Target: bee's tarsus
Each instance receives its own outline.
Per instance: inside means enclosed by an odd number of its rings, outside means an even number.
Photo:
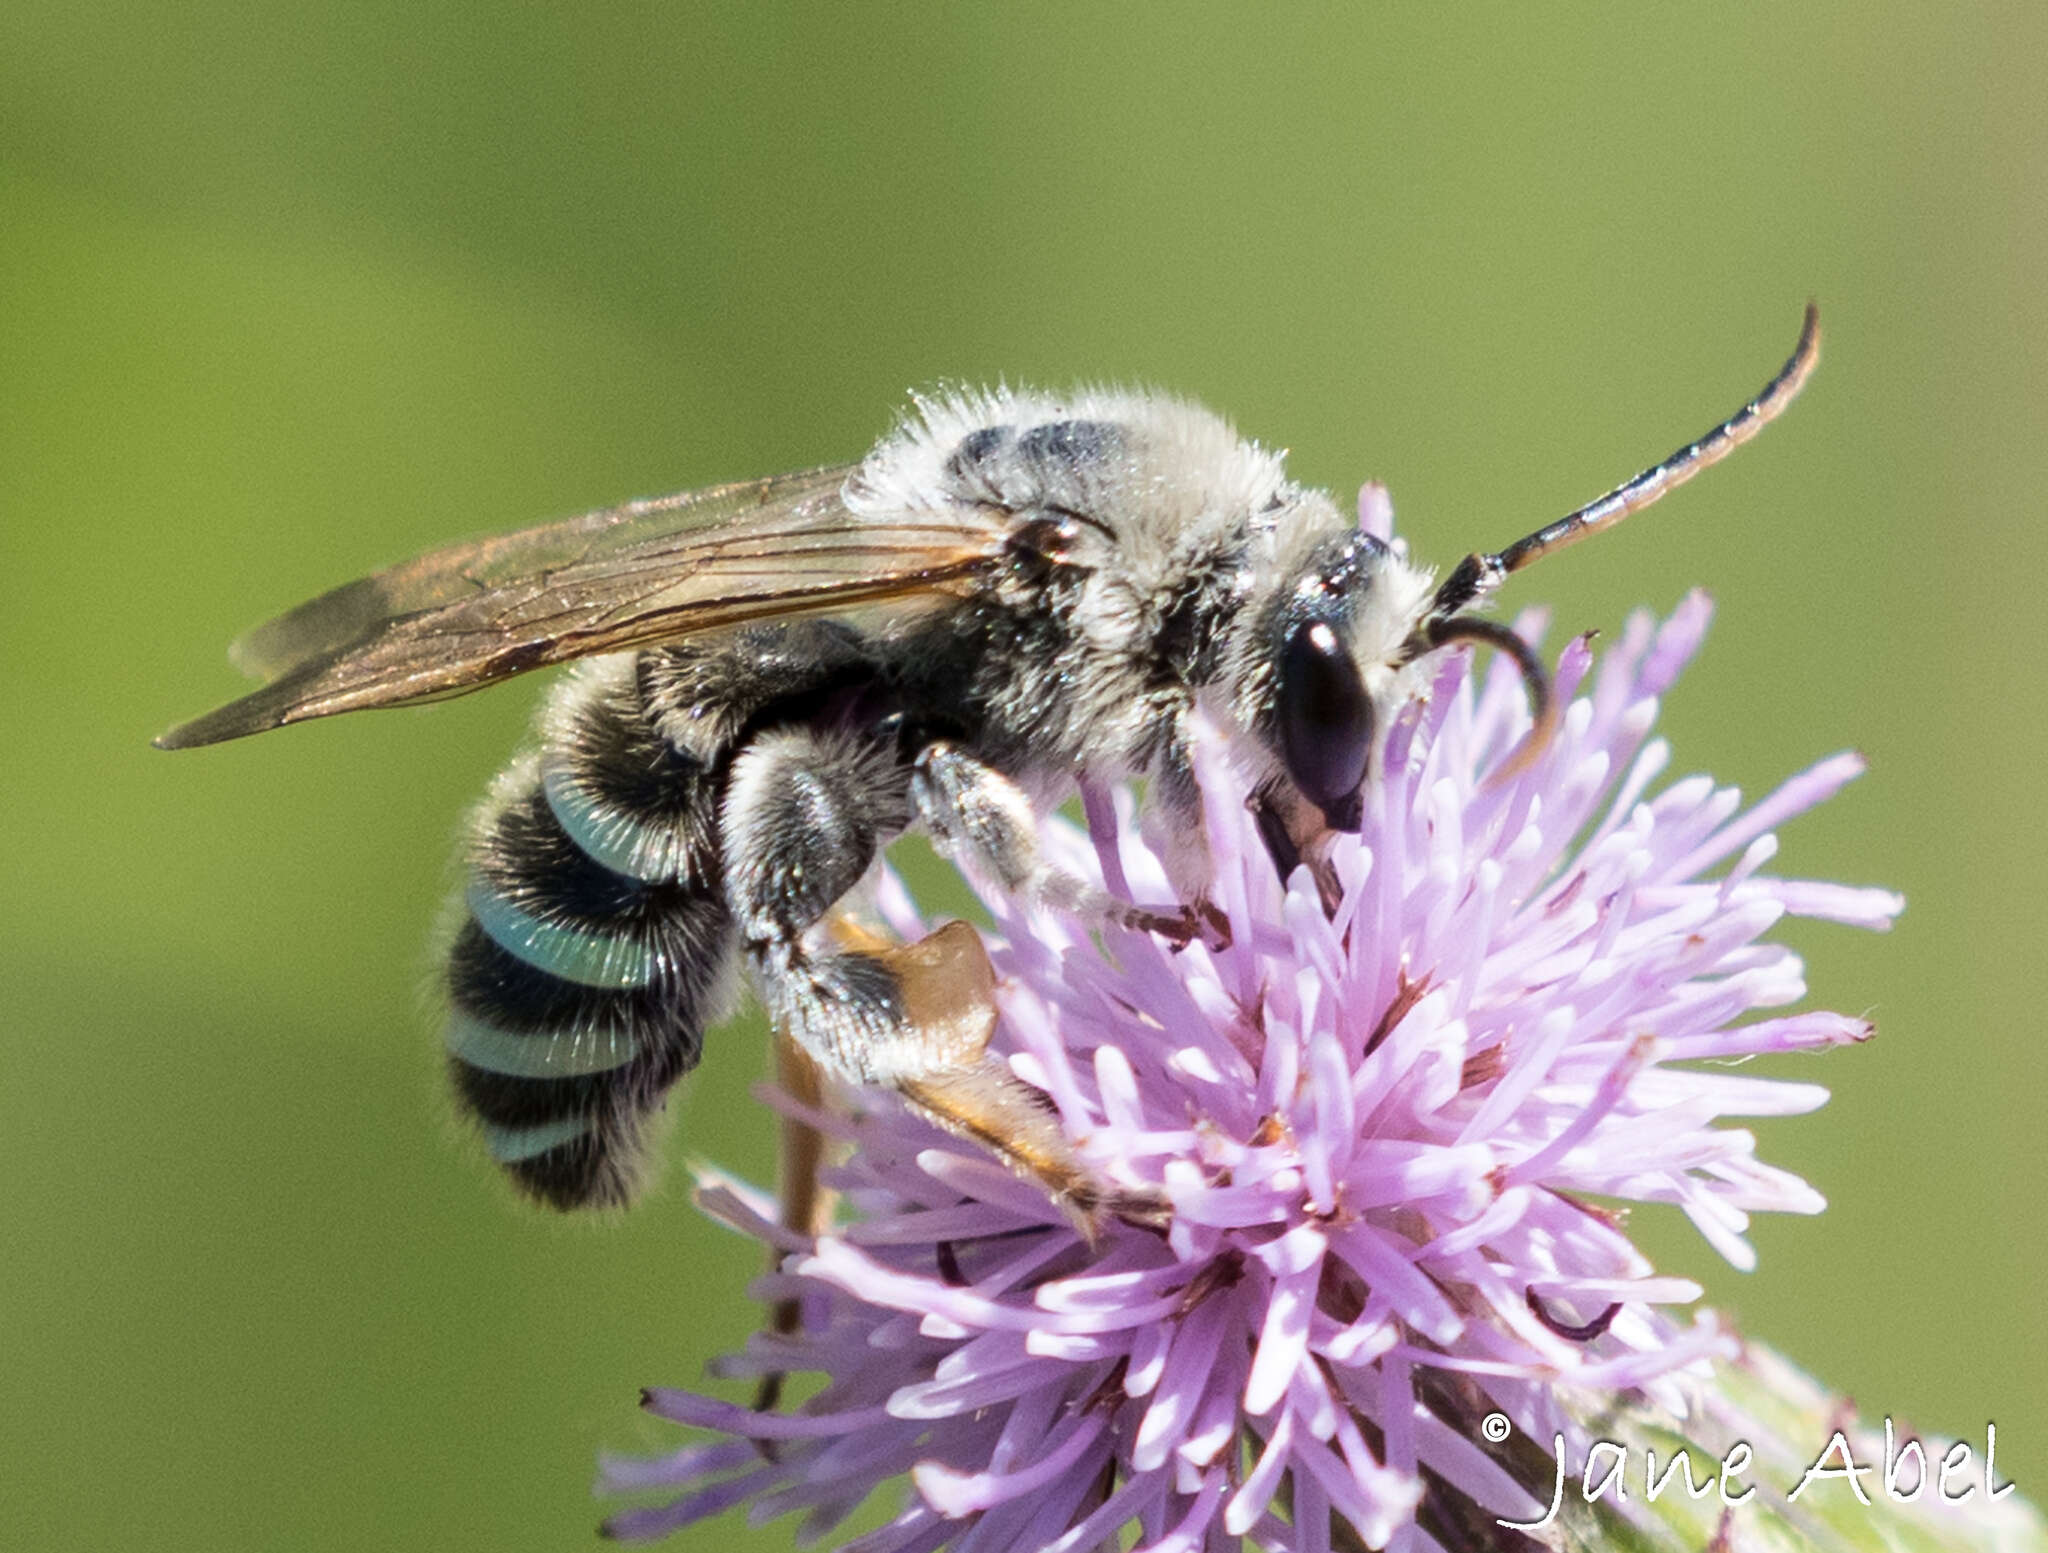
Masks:
[[[1199,939],[1213,951],[1219,952],[1230,947],[1233,934],[1227,916],[1211,901],[1200,900],[1170,911],[1130,906],[1115,912],[1115,918],[1124,926],[1159,936],[1177,953]]]

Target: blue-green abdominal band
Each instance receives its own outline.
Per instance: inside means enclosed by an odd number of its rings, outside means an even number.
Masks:
[[[501,896],[480,879],[472,879],[466,901],[478,925],[504,950],[531,966],[572,983],[601,989],[628,990],[648,985],[658,968],[655,954],[649,945],[633,938],[545,922]]]
[[[543,795],[557,823],[579,850],[614,873],[648,882],[660,882],[677,876],[684,860],[684,842],[675,832],[641,822],[589,793],[582,782],[555,761],[542,760]]]
[[[579,1116],[527,1127],[511,1128],[487,1125],[483,1129],[487,1147],[493,1158],[504,1165],[535,1157],[587,1133],[589,1123]]]
[[[610,1071],[633,1061],[641,1049],[629,1031],[611,1029],[518,1033],[501,1030],[458,1010],[451,1013],[444,1037],[448,1052],[473,1068],[508,1077],[536,1079],[563,1079]]]

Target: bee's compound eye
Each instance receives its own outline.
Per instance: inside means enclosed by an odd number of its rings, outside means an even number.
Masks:
[[[1357,664],[1328,622],[1314,621],[1294,626],[1283,644],[1278,670],[1276,722],[1281,754],[1290,776],[1305,798],[1319,806],[1332,828],[1356,831],[1362,820],[1361,796],[1373,737],[1373,710]]]

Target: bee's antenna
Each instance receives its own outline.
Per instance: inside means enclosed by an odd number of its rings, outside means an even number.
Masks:
[[[1505,781],[1528,768],[1550,742],[1557,726],[1558,714],[1548,673],[1536,650],[1509,626],[1480,616],[1462,616],[1427,622],[1421,630],[1430,650],[1457,640],[1472,640],[1492,647],[1510,656],[1527,686],[1535,725],[1507,761],[1489,775],[1489,782]]]
[[[1445,621],[1491,591],[1506,578],[1545,555],[1612,526],[1654,502],[1745,443],[1785,409],[1802,388],[1819,360],[1820,339],[1818,306],[1809,301],[1796,348],[1775,377],[1748,403],[1716,428],[1592,502],[1513,543],[1497,554],[1473,553],[1460,562],[1438,588],[1427,613],[1432,620]]]

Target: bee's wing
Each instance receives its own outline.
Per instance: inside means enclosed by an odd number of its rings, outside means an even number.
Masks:
[[[763,619],[835,611],[965,587],[1000,555],[1006,535],[1001,514],[971,509],[878,516],[852,513],[840,494],[855,466],[841,466],[627,504],[503,536],[449,547],[337,588],[249,632],[229,650],[236,665],[267,680],[261,690],[167,732],[155,742],[164,749],[204,745],[330,714],[456,695],[539,666]]]

